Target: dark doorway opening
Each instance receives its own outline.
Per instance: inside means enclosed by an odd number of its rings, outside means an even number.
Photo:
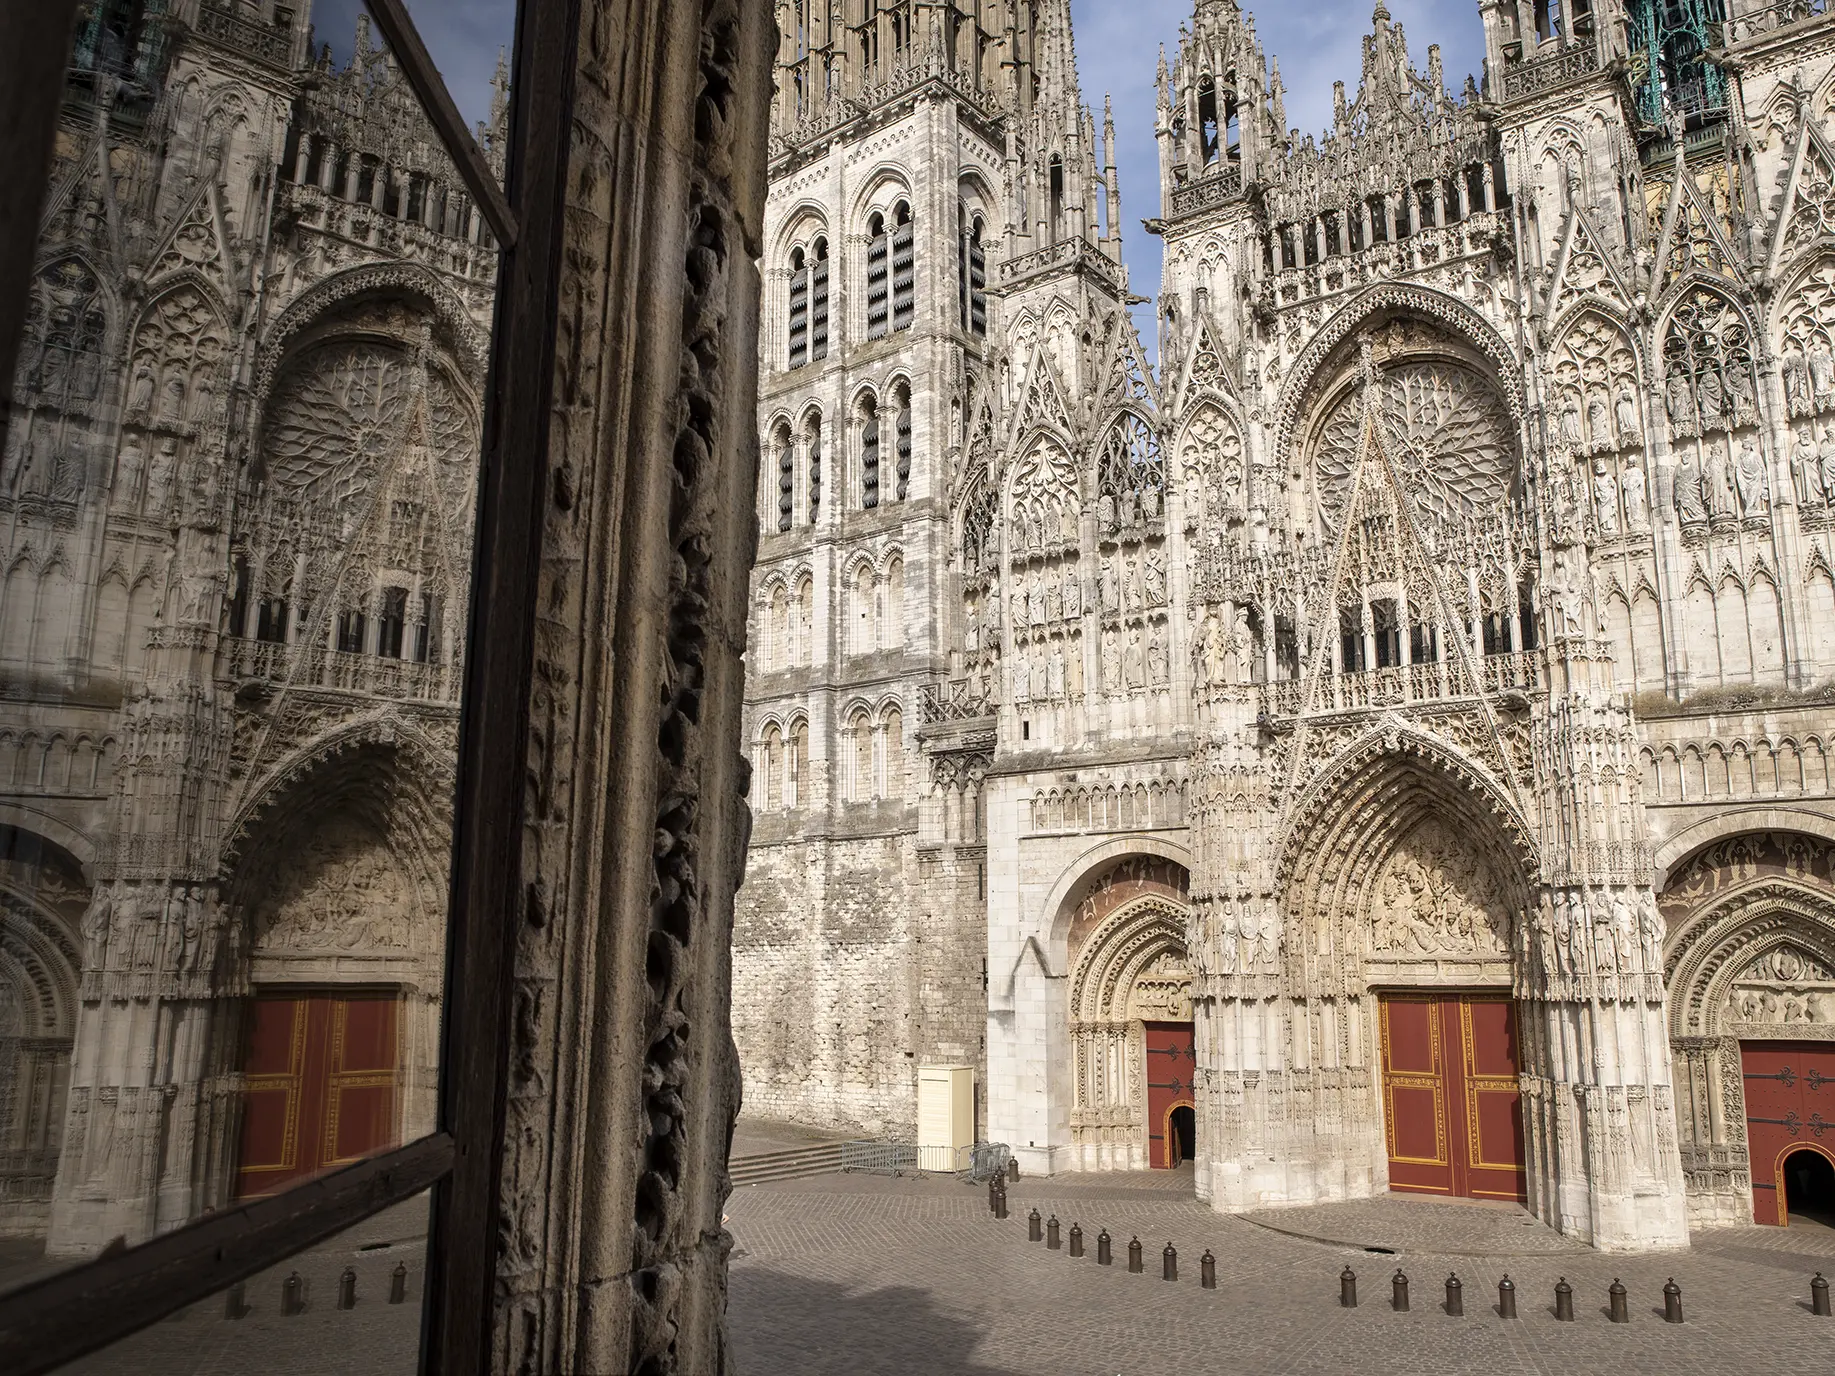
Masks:
[[[1792,1153],[1783,1164],[1780,1181],[1785,1193],[1787,1215],[1800,1215],[1835,1226],[1835,1165],[1821,1153],[1806,1149]]]
[[[1195,1157],[1195,1112],[1191,1106],[1177,1106],[1171,1112],[1169,1122],[1170,1133],[1171,1165],[1176,1166]]]

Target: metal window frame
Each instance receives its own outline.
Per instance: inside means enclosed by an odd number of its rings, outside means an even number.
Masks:
[[[422,1313],[421,1371],[466,1374],[490,1371],[498,1189],[505,1107],[513,926],[502,915],[517,911],[523,792],[492,782],[519,776],[524,764],[540,525],[546,486],[554,305],[559,279],[564,172],[570,149],[579,0],[518,0],[505,184],[498,186],[400,0],[365,2],[496,238],[500,256],[477,505],[469,644],[497,648],[469,656],[465,665],[455,803],[437,1130],[432,1134],[274,1196],[228,1208],[121,1252],[70,1268],[0,1297],[0,1372],[35,1376],[105,1347],[430,1187],[434,1195]],[[0,210],[0,378],[10,379],[31,275],[77,0],[42,0],[34,6],[0,5],[0,116],[7,116],[0,165],[15,193]]]

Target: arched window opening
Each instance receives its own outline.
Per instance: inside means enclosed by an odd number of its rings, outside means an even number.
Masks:
[[[884,602],[879,611],[881,649],[901,649],[905,639],[905,621],[903,611],[903,560],[895,556],[888,564],[883,584]]]
[[[983,225],[979,216],[965,214],[965,228],[962,236],[960,294],[961,327],[974,335],[985,337],[987,330],[986,279],[986,252],[983,240]]]
[[[870,801],[873,795],[874,780],[873,757],[873,733],[870,720],[862,711],[853,718],[850,733],[853,739],[850,786],[850,796],[853,801],[861,802]]]
[[[861,402],[862,421],[861,434],[861,501],[863,509],[874,509],[880,504],[880,430],[876,399],[869,394]]]
[[[1221,154],[1222,142],[1222,131],[1217,93],[1211,78],[1207,77],[1201,81],[1198,92],[1198,120],[1203,162],[1207,167],[1216,162]]]
[[[901,201],[895,211],[895,226],[892,245],[892,313],[891,328],[895,331],[908,328],[914,323],[915,307],[915,244],[914,229],[909,206]]]
[[[789,426],[785,424],[778,427],[774,440],[777,457],[778,510],[777,527],[779,533],[790,530],[793,523],[794,477],[794,447]]]
[[[1340,668],[1343,673],[1362,672],[1366,667],[1362,626],[1361,609],[1354,607],[1341,608],[1339,620],[1340,652]]]
[[[1401,634],[1395,601],[1380,600],[1371,604],[1375,638],[1376,666],[1380,668],[1395,667],[1401,663]]]
[[[367,616],[361,610],[347,609],[339,613],[336,631],[336,646],[339,652],[357,654],[363,653],[366,644]]]
[[[392,585],[383,590],[379,620],[377,654],[383,658],[402,659],[407,616],[408,588]]]
[[[413,659],[418,663],[438,663],[441,657],[440,636],[440,623],[443,612],[440,598],[431,592],[423,592],[420,601],[420,618],[415,630]]]
[[[1526,652],[1538,649],[1537,622],[1533,597],[1530,585],[1526,580],[1519,591],[1519,618],[1520,628],[1519,649]]]
[[[1224,149],[1226,159],[1231,162],[1241,162],[1241,134],[1238,102],[1233,94],[1226,94],[1224,105]],[[1229,79],[1234,82],[1234,72]]]
[[[808,462],[808,517],[811,525],[815,524],[819,513],[822,487],[822,418],[819,410],[811,413],[807,426]]]
[[[912,457],[912,410],[908,388],[901,385],[894,391],[894,401],[896,409],[895,424],[896,500],[902,501],[906,498],[909,486]]]
[[[877,794],[883,797],[898,797],[903,791],[903,736],[902,713],[895,705],[885,711],[881,735],[880,767]]]
[[[890,316],[889,271],[890,244],[884,217],[876,213],[870,218],[868,227],[867,266],[867,334],[868,339],[883,338],[888,332]]]
[[[827,358],[830,332],[830,269],[828,245],[825,238],[818,238],[813,245],[813,259],[809,267],[810,288],[809,331],[809,358],[818,361]]]
[[[793,369],[804,365],[809,359],[810,293],[810,274],[804,251],[800,247],[792,253],[789,305],[789,333],[788,366]]]
[[[245,636],[248,610],[248,589],[249,573],[247,555],[239,551],[234,557],[232,567],[234,587],[230,601],[228,629],[231,636],[240,638]]]
[[[863,562],[856,568],[851,592],[853,603],[853,626],[851,652],[857,655],[871,653],[877,646],[876,602],[877,580],[872,569]]]
[[[799,719],[792,725],[787,748],[785,806],[793,808],[806,805],[808,745],[808,725],[806,720]]]
[[[1559,0],[1536,0],[1535,15],[1536,32],[1539,41],[1545,42],[1557,40],[1562,35],[1562,8]]]
[[[1065,193],[1065,176],[1061,157],[1054,154],[1049,163],[1049,183],[1048,225],[1053,240],[1064,238],[1065,233],[1063,220]]]
[[[269,643],[286,643],[288,639],[287,628],[288,624],[289,602],[285,596],[265,599],[258,605],[257,614],[256,640]]]
[[[778,726],[772,725],[766,729],[761,744],[761,783],[759,801],[761,810],[775,809],[781,804],[782,796],[783,738]]]

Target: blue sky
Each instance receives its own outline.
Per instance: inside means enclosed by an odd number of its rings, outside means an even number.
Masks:
[[[1192,0],[1072,0],[1082,92],[1099,117],[1105,91],[1114,97],[1122,191],[1124,247],[1133,289],[1143,296],[1157,293],[1160,267],[1159,242],[1140,228],[1140,221],[1158,213],[1154,80],[1160,44],[1175,54],[1179,29],[1192,12]],[[1361,39],[1370,29],[1373,0],[1270,0],[1263,6],[1250,5],[1265,52],[1280,59],[1289,125],[1317,134],[1331,122],[1332,81],[1342,79],[1353,97],[1361,69]],[[475,121],[487,114],[497,53],[510,43],[514,0],[409,0],[410,8],[462,111]],[[1484,51],[1477,0],[1386,0],[1393,19],[1405,26],[1414,65],[1425,69],[1429,43],[1440,42],[1448,84],[1457,92],[1467,72],[1477,75]],[[312,9],[319,43],[330,41],[340,62],[348,56],[361,0],[317,0]],[[1151,316],[1143,312],[1141,326],[1153,348]]]

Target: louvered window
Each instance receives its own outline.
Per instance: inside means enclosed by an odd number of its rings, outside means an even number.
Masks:
[[[779,434],[777,442],[778,458],[778,518],[777,529],[781,532],[790,530],[792,526],[794,475],[794,449],[788,430]]]
[[[897,223],[892,236],[892,311],[891,328],[895,331],[910,328],[915,320],[915,237],[909,209],[901,203],[897,211]]]
[[[867,338],[875,339],[884,337],[888,332],[890,314],[889,271],[890,240],[883,217],[875,215],[869,223],[869,239],[867,251]]]
[[[898,399],[895,439],[896,449],[897,499],[901,501],[906,498],[910,477],[912,453],[912,412],[908,395],[901,393]]]
[[[819,512],[822,483],[822,442],[821,419],[818,414],[812,421],[809,436],[809,518],[811,525],[815,524]]]
[[[879,422],[875,404],[868,398],[862,427],[862,505],[866,510],[875,508],[879,505],[880,482],[880,441]]]
[[[788,367],[795,369],[802,366],[809,360],[810,316],[810,269],[800,248],[793,254],[789,301]]]
[[[961,264],[961,320],[964,329],[978,336],[985,336],[987,332],[986,281],[986,256],[980,220],[975,219],[963,237]]]
[[[828,357],[830,312],[829,307],[829,289],[830,267],[826,239],[818,239],[815,244],[813,261],[810,267],[809,356],[813,361]]]

